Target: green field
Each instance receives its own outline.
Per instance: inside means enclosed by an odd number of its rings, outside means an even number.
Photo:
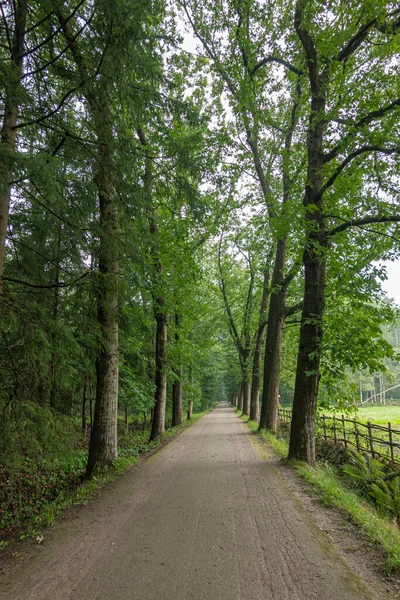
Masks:
[[[389,421],[393,425],[400,426],[400,406],[388,405],[370,405],[358,408],[357,415],[357,419],[362,422],[366,422],[370,421],[377,424],[386,425]]]

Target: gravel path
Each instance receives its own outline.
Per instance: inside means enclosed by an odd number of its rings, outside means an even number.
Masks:
[[[271,461],[265,459],[254,437],[228,404],[223,404],[182,433],[172,442],[106,487],[85,506],[75,508],[44,533],[44,544],[27,547],[18,558],[12,571],[5,576],[0,588],[0,600],[308,600],[351,600],[374,597],[345,563],[326,534],[313,524],[309,515],[282,479]]]

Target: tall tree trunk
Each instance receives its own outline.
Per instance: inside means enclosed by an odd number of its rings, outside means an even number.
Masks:
[[[243,411],[243,383],[242,380],[239,384],[238,397],[238,408],[242,413]]]
[[[183,381],[182,383],[183,369],[181,364],[174,372],[177,378],[174,380],[172,388],[173,411],[172,412],[172,425],[173,427],[181,424],[183,419]],[[179,342],[179,314],[175,312],[175,340],[178,345]]]
[[[94,423],[90,441],[87,476],[91,474],[96,463],[107,465],[117,457],[117,421],[118,399],[118,268],[117,248],[118,244],[117,213],[117,198],[114,184],[114,172],[112,154],[110,146],[112,139],[112,129],[108,107],[103,104],[105,111],[102,124],[97,121],[97,132],[100,140],[98,156],[98,173],[95,179],[99,194],[100,230],[98,296],[98,321],[100,325],[103,341],[96,363],[97,378]]]
[[[322,320],[324,304],[325,272],[325,261],[312,245],[304,253],[305,280],[304,289],[304,307],[302,312],[299,347],[296,373],[289,452],[289,458],[295,458],[306,461],[311,465],[315,465],[315,429],[316,407],[318,394],[320,357],[322,337]]]
[[[183,390],[182,379],[183,369],[181,364],[176,371],[174,371],[177,378],[173,383],[172,393],[173,401],[173,406],[172,425],[173,427],[181,424],[183,419],[183,396],[182,392]]]
[[[265,268],[264,275],[263,291],[260,310],[259,324],[256,337],[256,341],[253,358],[251,394],[250,403],[250,420],[259,421],[259,415],[260,373],[262,357],[262,350],[267,322],[266,315],[266,311],[268,303],[269,293],[269,268]]]
[[[84,382],[82,400],[82,415],[81,413],[82,421],[82,429],[84,433],[86,433],[87,421],[87,409],[88,389],[87,380],[85,376]]]
[[[54,281],[55,286],[54,291],[52,313],[53,324],[52,341],[51,370],[51,379],[50,402],[51,408],[56,409],[57,405],[57,352],[56,348],[57,340],[57,334],[56,330],[59,310],[59,302],[60,290],[58,286],[60,279],[60,268],[61,238],[62,228],[59,222],[57,233],[57,253],[55,258],[56,266]]]
[[[236,386],[234,390],[232,401],[233,406],[238,406],[238,387]]]
[[[28,0],[18,0],[14,3],[15,11],[15,28],[10,50],[11,56],[11,68],[7,69],[7,77],[4,102],[4,113],[1,131],[0,151],[0,295],[3,291],[3,276],[5,256],[5,245],[9,214],[10,201],[14,154],[16,149],[16,127],[19,109],[21,85],[21,79],[23,72],[23,57],[25,49],[25,35]]]
[[[104,53],[99,76],[95,87],[72,30],[72,21],[64,17],[59,9],[58,16],[61,27],[74,59],[81,78],[84,83],[82,90],[90,110],[97,138],[97,170],[94,180],[98,191],[99,225],[99,271],[97,285],[97,307],[102,343],[96,362],[96,394],[93,427],[92,427],[86,476],[89,477],[97,464],[105,466],[111,463],[117,456],[118,367],[118,197],[115,185],[115,169],[113,145],[113,106],[112,102],[113,80],[111,76],[114,68],[110,49]]]
[[[129,431],[129,423],[128,410],[128,406],[129,405],[125,404],[124,411],[124,417],[125,417],[124,421],[126,433],[127,435]]]
[[[193,411],[193,401],[190,401],[189,404],[187,415],[187,419],[189,420],[192,419]]]
[[[259,421],[260,415],[259,399],[260,393],[260,376],[262,357],[262,353],[263,335],[258,340],[254,351],[252,373],[251,389],[250,408],[250,420]]]
[[[157,305],[160,308],[156,314],[156,350],[155,401],[150,438],[150,441],[157,440],[165,430],[165,417],[166,401],[167,381],[165,369],[166,361],[167,335],[167,315],[162,311],[164,304],[164,298],[157,298]]]
[[[277,241],[274,268],[272,279],[272,287],[274,291],[271,296],[269,310],[265,348],[263,394],[260,422],[260,428],[265,428],[276,431],[278,424],[280,365],[282,349],[282,337],[286,314],[286,298],[287,290],[294,276],[294,272],[284,278],[284,270],[286,262],[286,252],[287,240],[286,236],[282,236]],[[298,99],[296,99],[292,107],[291,120],[285,139],[285,151],[283,155],[282,177],[283,193],[283,207],[285,207],[290,198],[292,184],[290,174],[290,158],[292,146],[292,140],[298,119]],[[301,92],[298,84],[297,90],[300,98]]]
[[[221,262],[221,253],[222,235],[218,247],[218,265],[220,276],[220,287],[225,307],[229,328],[230,334],[238,352],[240,365],[242,373],[242,384],[241,382],[239,401],[243,414],[249,416],[250,412],[250,386],[251,372],[250,363],[253,350],[251,336],[251,322],[253,311],[253,291],[255,275],[251,261],[249,257],[250,273],[250,278],[246,302],[246,306],[243,317],[243,324],[241,334],[239,335],[228,298]]]
[[[250,385],[250,381],[246,378],[245,378],[242,383],[242,390],[243,404],[242,411],[244,415],[249,416],[250,408],[250,392],[251,390]]]
[[[306,236],[305,249],[303,254],[304,276],[304,301],[302,313],[293,405],[291,432],[288,457],[307,461],[310,465],[315,465],[315,428],[316,410],[320,372],[319,373],[323,330],[322,323],[324,308],[327,241],[323,217],[323,199],[321,191],[323,180],[323,142],[325,122],[326,92],[326,83],[329,72],[325,66],[323,73],[319,73],[319,62],[314,43],[303,22],[303,3],[298,1],[295,14],[295,25],[297,33],[303,45],[307,59],[311,93],[312,91],[307,138],[307,180],[303,201],[305,212]]]
[[[286,260],[286,237],[277,241],[274,269],[272,280],[272,289],[275,290],[271,293],[269,305],[267,331],[265,344],[264,373],[262,402],[259,428],[266,428],[276,431],[278,420],[278,410],[280,365],[282,346],[282,335],[285,318],[285,306],[287,285],[283,285],[283,271]]]
[[[93,389],[92,382],[90,382],[89,387],[89,406],[90,426],[91,431],[93,427],[93,411]]]
[[[155,403],[153,413],[150,441],[158,439],[165,430],[166,393],[167,389],[166,366],[167,332],[167,316],[165,310],[165,298],[155,291],[163,288],[164,284],[163,268],[160,256],[158,229],[153,201],[153,160],[150,147],[143,130],[140,126],[137,130],[137,135],[145,151],[145,170],[143,178],[145,198],[149,224],[150,240],[150,254],[152,262],[152,291],[154,311],[156,323],[156,344]]]

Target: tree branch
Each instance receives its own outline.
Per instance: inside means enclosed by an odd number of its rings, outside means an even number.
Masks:
[[[49,36],[35,47],[26,51],[22,56],[25,57],[35,52],[39,49],[44,46],[58,35],[62,29],[62,26],[60,26]],[[66,20],[67,21],[74,17],[74,16],[79,9],[87,0],[81,0]],[[46,16],[44,20],[48,20]]]
[[[387,105],[369,113],[360,119],[355,123],[352,124],[347,122],[343,124],[350,126],[353,129],[358,130],[364,126],[369,124],[376,119],[378,119],[384,116],[388,113],[396,109],[400,106],[400,98],[399,98]],[[350,135],[345,137],[339,145],[332,149],[329,153],[324,156],[324,163],[328,163],[337,156],[340,152],[341,148],[355,136],[356,132],[352,132]]]
[[[19,129],[28,126],[32,125],[37,124],[49,118],[58,112],[69,97],[71,95],[77,90],[78,90],[80,86],[77,86],[67,92],[62,98],[57,107],[48,113],[42,116],[37,119],[16,125],[13,129]]]
[[[285,310],[285,316],[288,317],[292,316],[292,315],[301,310],[302,310],[303,306],[303,301],[301,301],[298,303],[290,307],[286,307]]]
[[[312,94],[318,96],[320,88],[320,78],[318,70],[318,58],[315,45],[309,33],[302,24],[305,0],[297,0],[294,21],[295,29],[304,49],[306,55]]]
[[[359,47],[366,38],[370,30],[373,28],[377,21],[376,19],[372,19],[369,23],[362,25],[356,34],[352,37],[338,54],[336,59],[340,62],[345,62]]]
[[[61,58],[73,45],[75,41],[81,34],[91,22],[94,16],[95,12],[94,10],[89,18],[78,31],[69,42],[65,48],[55,57],[43,65],[32,71],[26,73],[22,76],[21,80],[29,76],[34,75],[44,70],[53,64]],[[67,21],[66,19],[63,24],[63,27]]]
[[[32,288],[42,289],[61,288],[71,287],[91,273],[88,271],[70,283],[61,282],[53,284],[47,284],[41,285],[37,284],[33,284],[29,282],[13,278],[3,276],[1,280],[23,285]]]
[[[389,215],[391,216],[386,216],[378,217],[380,216],[371,217],[367,217],[363,219],[356,219],[347,221],[336,227],[326,232],[327,237],[332,237],[338,233],[342,232],[346,230],[351,227],[359,227],[364,225],[382,223],[389,223],[400,222],[400,215]]]
[[[302,75],[304,70],[299,69],[284,59],[275,56],[269,55],[258,62],[249,73],[252,77],[263,65],[270,63],[275,63],[279,64],[283,66],[294,73],[298,75]]]
[[[6,18],[4,14],[3,5],[2,1],[0,4],[0,8],[2,15],[3,20],[6,33],[6,35],[8,43],[8,48],[10,52],[11,56],[13,52],[12,49],[12,45],[11,38],[7,22]]]
[[[337,178],[343,171],[349,163],[357,157],[363,154],[373,152],[377,152],[388,155],[395,154],[400,154],[400,147],[392,148],[388,148],[377,146],[371,145],[367,145],[353,151],[350,155],[348,155],[336,169],[329,179],[321,189],[320,194],[323,195],[327,189],[333,185]]]
[[[395,33],[400,26],[400,19],[391,24],[385,23],[381,26],[376,18],[361,26],[358,31],[347,43],[339,53],[336,59],[341,62],[345,62],[360,46],[367,37],[372,28],[376,28],[383,33]],[[400,11],[400,9],[396,9],[386,16],[391,17],[397,15]]]

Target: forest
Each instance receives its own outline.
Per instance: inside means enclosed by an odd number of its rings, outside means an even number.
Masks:
[[[6,0],[1,3],[0,55],[1,121],[0,160],[0,433],[1,473],[17,471],[27,461],[58,460],[79,447],[87,479],[116,460],[127,433],[141,430],[151,443],[163,438],[165,431],[227,399],[264,430],[277,431],[279,404],[293,407],[288,456],[315,465],[315,418],[320,407],[345,411],[370,397],[399,403],[399,307],[381,289],[386,276],[384,262],[399,260],[400,124],[400,7],[389,0],[216,0]]]

